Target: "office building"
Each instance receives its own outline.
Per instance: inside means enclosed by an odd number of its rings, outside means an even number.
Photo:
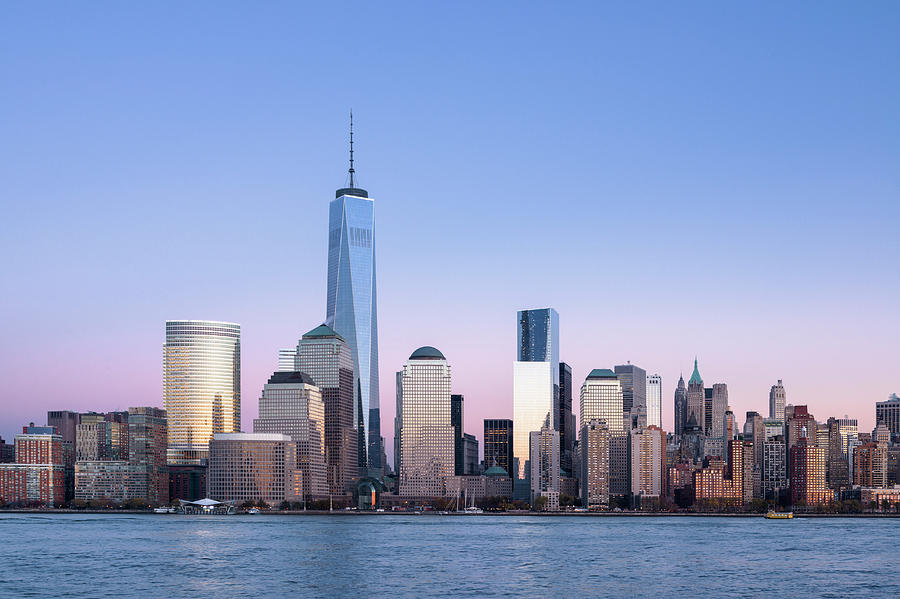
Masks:
[[[769,395],[769,418],[773,420],[784,420],[784,416],[786,401],[786,393],[781,379],[779,379],[776,384],[771,387]]]
[[[319,389],[325,409],[324,423],[327,478],[329,493],[340,494],[351,492],[356,479],[360,476],[360,465],[366,464],[364,425],[361,417],[363,409],[358,399],[354,401],[355,380],[352,351],[348,343],[329,326],[323,324],[304,334],[298,343],[294,370],[308,375]]]
[[[325,407],[320,389],[308,374],[296,372],[275,372],[264,386],[259,402],[259,417],[253,421],[254,433],[289,435],[296,445],[292,455],[294,468],[302,472],[302,496],[308,500],[326,497],[329,492],[326,468],[325,434]]]
[[[463,415],[464,409],[464,396],[460,394],[451,394],[451,424],[454,430],[454,474],[458,476],[467,474],[465,466],[465,446],[464,419]]]
[[[297,348],[283,348],[278,350],[278,356],[277,371],[289,372],[296,371]]]
[[[474,475],[479,474],[478,445],[477,438],[473,435],[466,433],[463,439],[463,475]]]
[[[711,389],[711,401],[710,405],[711,411],[711,416],[710,427],[707,431],[707,436],[722,438],[725,436],[724,423],[725,414],[728,409],[728,396],[727,385],[723,383],[715,383]]]
[[[662,380],[660,375],[655,374],[647,377],[646,394],[646,410],[647,426],[655,426],[662,429],[662,399],[663,395]]]
[[[240,337],[240,325],[226,322],[194,320],[166,320],[166,339],[164,347],[164,405],[168,421],[168,443],[167,460],[170,465],[203,465],[207,459],[209,442],[213,434],[239,431],[241,426]]]
[[[555,494],[558,510],[558,498],[560,487],[559,449],[559,432],[548,426],[544,426],[538,431],[532,431],[529,436],[530,445],[529,451],[531,503],[534,504],[538,497],[543,496],[548,497],[548,501],[552,501],[553,494]]]
[[[360,452],[364,461],[359,464],[361,474],[366,468],[374,478],[380,478],[383,472],[380,418],[375,242],[375,205],[366,190],[356,187],[354,183],[352,125],[351,118],[349,187],[338,189],[329,206],[329,228],[326,324],[344,338],[350,347],[358,387],[359,407],[362,417],[362,438],[367,439]]]
[[[274,433],[216,433],[208,446],[208,481],[209,497],[219,501],[231,501],[238,503],[249,500],[254,501],[263,500],[271,506],[277,506],[283,501],[296,501],[306,499],[303,487],[303,474],[296,466],[296,450],[298,445],[290,435]]]
[[[623,414],[630,415],[633,406],[641,406],[646,408],[647,379],[645,370],[635,365],[629,363],[625,365],[618,365],[614,367],[614,371],[621,385],[623,397]]]
[[[0,463],[15,463],[15,447],[14,443],[6,443],[0,436]]]
[[[781,491],[787,488],[787,475],[786,448],[783,436],[780,435],[765,439],[763,446],[763,452],[761,476],[762,497],[768,500],[777,500]]]
[[[551,308],[518,311],[517,316],[517,360],[514,364],[513,377],[514,454],[518,462],[518,473],[514,473],[514,478],[522,479],[526,478],[526,463],[529,459],[530,433],[541,429],[547,421],[557,431],[559,424],[559,315]]]
[[[66,410],[56,410],[47,412],[47,425],[55,428],[62,438],[65,472],[65,497],[66,501],[74,500],[74,467],[76,459],[76,428],[80,421],[78,413]]]
[[[499,467],[506,471],[509,476],[513,469],[513,421],[509,419],[484,419],[484,463],[486,470],[495,467]]]
[[[703,385],[703,381],[698,368],[698,360],[695,358],[693,371],[688,383],[686,395],[686,423],[693,418],[700,428],[706,431],[706,404],[705,389]]]
[[[884,424],[890,430],[893,442],[900,442],[900,398],[895,392],[889,396],[888,400],[880,402],[876,402],[876,424]]]
[[[573,412],[573,383],[571,366],[561,362],[559,366],[559,413],[558,417],[560,437],[560,458],[561,468],[568,473],[573,473],[573,460],[574,444],[577,436],[575,416]]]
[[[445,479],[453,475],[455,466],[454,445],[454,428],[451,421],[451,369],[442,353],[434,347],[426,346],[417,349],[410,356],[399,375],[400,447],[402,458],[399,475],[399,496],[422,498],[443,496],[445,492]]]
[[[609,505],[610,495],[610,433],[608,424],[605,420],[593,419],[588,421],[583,425],[579,445],[581,453],[581,476],[582,498],[584,507],[590,510],[605,508]]]
[[[687,413],[687,390],[683,376],[680,376],[674,395],[674,420],[675,434],[679,437],[684,434],[684,430],[688,420]]]

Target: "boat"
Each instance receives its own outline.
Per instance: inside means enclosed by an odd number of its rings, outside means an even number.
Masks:
[[[793,512],[779,512],[774,510],[770,510],[765,514],[765,518],[770,519],[793,519]]]
[[[255,515],[260,514],[260,510],[256,508],[249,508],[246,513],[250,515]]]
[[[175,513],[175,509],[174,508],[166,507],[158,507],[153,509],[154,513],[158,514],[162,514]]]

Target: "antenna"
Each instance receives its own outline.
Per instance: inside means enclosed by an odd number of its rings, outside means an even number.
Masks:
[[[354,175],[355,171],[353,165],[354,160],[353,157],[353,131],[352,108],[350,111],[350,165],[349,169],[350,183],[350,188],[354,188]]]

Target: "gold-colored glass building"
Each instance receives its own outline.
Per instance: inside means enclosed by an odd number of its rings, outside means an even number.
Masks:
[[[168,441],[167,460],[170,465],[191,465],[204,464],[208,458],[209,443],[214,433],[228,433],[241,431],[240,402],[241,397],[240,374],[240,324],[212,321],[185,320],[180,321],[166,321],[166,341],[164,347],[164,406],[168,416]]]

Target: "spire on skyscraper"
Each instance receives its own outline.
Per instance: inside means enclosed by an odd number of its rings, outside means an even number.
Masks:
[[[698,361],[695,355],[694,367],[693,372],[689,381],[689,383],[700,384],[702,385],[702,379],[699,373],[698,366]]]
[[[353,165],[354,161],[353,154],[353,125],[352,108],[350,111],[350,136],[349,140],[350,148],[349,172],[350,182],[350,188],[354,188],[354,175],[355,171]]]

